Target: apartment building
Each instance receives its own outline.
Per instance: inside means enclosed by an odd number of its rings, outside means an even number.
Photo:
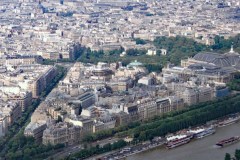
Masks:
[[[141,120],[147,120],[154,117],[154,116],[158,115],[157,108],[157,103],[153,100],[147,100],[144,102],[139,102],[138,107],[138,112]]]
[[[22,111],[20,105],[17,103],[9,101],[5,102],[4,101],[0,101],[0,113],[3,115],[7,116],[8,124],[8,126],[12,125],[20,116],[21,118]]]
[[[66,122],[71,123],[75,126],[80,126],[82,130],[81,131],[82,134],[81,137],[79,136],[80,139],[84,136],[88,134],[93,133],[94,120],[90,118],[80,117],[69,116],[69,117],[65,119]]]
[[[1,99],[0,104],[0,137],[5,136],[7,133],[10,126],[20,117],[21,117],[22,112],[21,108],[18,103],[16,103],[9,101],[2,101]]]
[[[62,123],[53,124],[49,126],[46,130],[44,130],[43,134],[43,138],[42,143],[46,145],[49,144],[55,145],[57,144],[61,144],[70,145],[78,143],[80,139],[79,138],[81,134],[81,127],[77,126],[73,126],[72,124],[61,122]]]
[[[0,89],[0,96],[1,94],[0,100],[6,100],[16,102],[19,104],[22,110],[23,111],[24,111],[31,105],[32,101],[32,93],[28,91],[26,91],[20,88],[21,87],[7,86],[1,86]]]
[[[27,126],[24,131],[24,135],[26,136],[30,136],[35,138],[34,139],[37,141],[35,142],[42,142],[43,133],[46,128],[47,128],[47,124],[44,122],[30,122]]]
[[[186,89],[182,92],[183,91],[176,91],[176,94],[178,97],[183,99],[185,104],[190,105],[197,104],[197,103],[209,101],[213,99],[213,89],[209,87],[200,87],[198,88],[184,88]]]

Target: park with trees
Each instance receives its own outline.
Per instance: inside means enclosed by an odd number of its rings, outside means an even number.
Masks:
[[[171,37],[166,37],[164,36],[155,38],[155,41],[146,41],[139,39],[135,39],[136,43],[143,45],[144,44],[149,43],[154,45],[156,49],[158,54],[154,56],[150,56],[146,55],[147,50],[141,49],[131,49],[125,50],[126,54],[125,56],[121,57],[120,55],[124,50],[122,47],[120,49],[109,51],[93,51],[89,48],[82,47],[79,53],[79,57],[77,61],[85,63],[92,63],[96,64],[98,62],[102,62],[111,63],[119,61],[124,65],[126,65],[132,61],[136,60],[143,63],[148,70],[151,71],[160,72],[162,67],[169,62],[179,66],[181,60],[189,57],[193,57],[195,55],[200,52],[217,52],[221,54],[226,52],[230,50],[232,43],[235,51],[240,53],[240,34],[236,35],[236,36],[228,38],[229,39],[224,39],[224,37],[216,36],[214,39],[216,44],[212,45],[207,45],[199,43],[194,40],[193,39],[181,36]],[[161,49],[166,49],[168,53],[167,55],[160,55]]]

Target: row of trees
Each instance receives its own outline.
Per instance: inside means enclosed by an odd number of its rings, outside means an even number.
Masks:
[[[75,154],[68,159],[74,159],[78,158],[83,159],[87,158],[91,156],[100,154],[108,152],[114,150],[122,148],[126,146],[127,144],[124,140],[120,140],[111,144],[110,143],[106,144],[101,147],[98,145],[94,147],[92,147],[88,149],[84,149]]]
[[[134,137],[136,141],[137,140],[141,141],[150,140],[156,136],[163,136],[169,133],[171,133],[187,128],[201,124],[203,124],[207,122],[232,113],[240,112],[240,95],[237,95],[237,96],[229,98],[224,100],[220,100],[203,105],[197,106],[193,109],[182,113],[183,114],[178,114],[171,117],[167,117],[163,119],[156,120],[152,122],[143,124],[127,131],[120,133],[118,133],[118,136],[126,136],[126,135]]]
[[[182,129],[206,123],[208,121],[216,119],[232,113],[240,112],[240,94],[235,96],[229,97],[199,104],[191,106],[183,110],[169,113],[162,116],[159,116],[145,122],[134,122],[126,126],[121,126],[117,128],[103,131],[90,135],[86,136],[84,139],[85,142],[91,142],[103,139],[114,136],[122,137],[129,136],[134,137],[134,141],[141,141],[150,140],[157,136],[163,136],[169,133],[172,133]]]
[[[21,133],[22,131],[21,127],[28,123],[28,120],[31,114],[39,104],[41,102],[38,100],[33,100],[33,101],[32,105],[27,108],[27,109],[18,120],[14,122],[12,126],[10,126],[8,133],[5,137],[0,138],[0,157],[4,156],[8,150],[8,144],[18,132]]]
[[[227,38],[229,39],[224,39],[224,37],[218,36],[217,36],[214,38],[215,44],[210,47],[214,50],[216,50],[223,53],[227,51],[228,51],[232,44],[234,46],[235,52],[236,50],[239,54],[240,52],[240,34],[237,35],[233,37]]]
[[[33,158],[36,159],[43,159],[60,150],[62,150],[63,147],[64,149],[64,144],[59,144],[54,146],[49,144],[50,145],[46,145],[40,144],[36,142],[35,141],[33,137],[26,137],[22,134],[24,133],[20,133],[12,140],[8,143],[8,150],[7,154],[4,155],[6,159],[15,160],[19,159],[30,160]]]
[[[234,157],[230,157],[232,156],[228,153],[225,154],[225,160],[229,160],[233,159],[236,160],[240,160],[240,149],[236,149],[235,152]]]
[[[59,59],[55,60],[51,59],[44,59],[42,63],[44,65],[54,65],[56,63],[69,63],[67,62],[71,63],[76,61],[74,60],[72,60],[64,58],[65,59]],[[79,52],[81,52],[80,50]]]
[[[233,90],[240,91],[240,79],[233,79],[232,81],[227,84],[227,85],[229,88],[229,89]]]
[[[232,90],[240,91],[240,72],[239,72],[234,75],[234,79],[226,85]]]
[[[3,157],[7,159],[27,159],[25,160],[32,158],[37,159],[41,159],[45,158],[58,150],[64,147],[65,146],[61,144],[54,146],[50,145],[44,146],[46,145],[39,144],[31,137],[25,137],[24,134],[24,130],[26,126],[29,122],[30,121],[29,119],[32,113],[37,107],[40,103],[40,99],[34,99],[32,105],[22,114],[21,118],[16,121],[10,128],[8,133],[6,137],[0,139],[0,157]],[[48,86],[48,88],[42,93],[41,98],[43,98],[57,85],[58,81],[64,77],[66,73],[66,69],[64,67],[60,66],[57,65],[58,74]]]

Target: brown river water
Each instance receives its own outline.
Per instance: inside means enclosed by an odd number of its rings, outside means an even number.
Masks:
[[[240,136],[240,122],[231,125],[216,129],[216,133],[199,140],[195,140],[185,145],[172,149],[169,150],[164,148],[163,146],[155,149],[136,154],[126,158],[126,160],[224,160],[225,154],[226,153],[234,154],[236,148],[240,149],[240,142],[227,146],[223,148],[219,148],[215,146],[216,142],[217,142],[223,139],[232,137],[233,136]]]

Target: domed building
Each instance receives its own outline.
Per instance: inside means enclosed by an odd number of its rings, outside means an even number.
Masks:
[[[234,48],[232,46],[230,51],[224,54],[207,52],[203,53],[199,53],[194,56],[193,58],[189,58],[181,61],[181,66],[168,66],[163,68],[162,71],[163,75],[176,75],[181,79],[185,81],[187,81],[192,77],[197,77],[202,83],[215,84],[225,84],[229,82],[233,79],[236,72],[240,71],[240,55],[232,49]]]
[[[201,63],[202,64],[209,64],[217,66],[223,68],[227,67],[231,67],[235,68],[235,66],[240,66],[240,54],[234,51],[232,46],[230,51],[224,54],[208,52],[200,53],[196,54],[193,58],[189,58],[181,61],[181,66],[183,67],[187,67],[193,64]]]
[[[231,66],[231,62],[229,60],[227,56],[221,55],[217,53],[210,53],[206,52],[208,53],[200,53],[194,56],[193,58],[196,62],[205,63],[215,64],[216,66],[223,67],[227,67]]]

